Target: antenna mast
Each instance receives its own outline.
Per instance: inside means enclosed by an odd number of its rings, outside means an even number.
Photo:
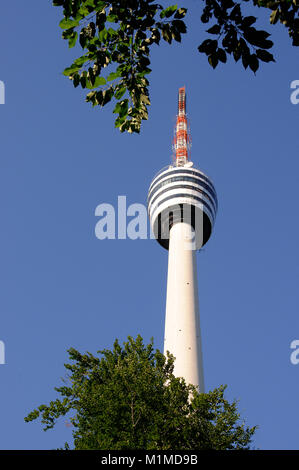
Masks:
[[[188,157],[190,157],[191,139],[190,131],[188,126],[188,122],[186,114],[186,98],[185,87],[181,87],[179,90],[178,101],[178,112],[176,124],[175,133],[173,144],[173,148],[175,153],[175,158],[176,166],[184,166],[188,161]]]

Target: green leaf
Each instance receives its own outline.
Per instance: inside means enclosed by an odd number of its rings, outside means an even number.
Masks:
[[[114,92],[113,88],[111,87],[108,89],[103,91],[103,97],[102,106],[103,106],[108,103],[112,99]]]
[[[151,104],[150,100],[148,96],[144,94],[141,94],[140,99],[141,102],[147,104],[145,105],[149,105]]]
[[[123,87],[117,87],[115,91],[114,95],[116,99],[120,99],[123,96],[127,89],[124,85]]]
[[[80,76],[77,72],[73,77],[73,83],[74,87],[77,87],[79,85],[80,81]]]
[[[89,93],[86,96],[86,100],[87,102],[92,101],[94,101],[95,96],[96,98],[96,94],[97,92],[95,91],[93,91]]]
[[[106,80],[109,81],[115,80],[116,79],[120,77],[119,73],[115,72],[111,72],[108,76]]]
[[[275,9],[277,10],[273,10],[270,16],[270,23],[272,24],[276,24],[280,16],[280,12],[279,9]]]
[[[261,49],[257,49],[256,52],[257,57],[261,60],[268,63],[272,61],[275,62],[275,60],[272,54],[265,50]]]
[[[69,38],[69,48],[71,48],[75,46],[77,40],[78,34],[76,31],[72,33],[74,34]]]
[[[94,81],[94,83],[92,83],[89,79],[86,83],[86,87],[89,89],[93,89],[106,84],[106,79],[103,77],[97,76]]]
[[[126,116],[122,117],[118,117],[115,121],[115,127],[118,128],[126,121]]]
[[[79,25],[79,21],[77,20],[65,19],[65,18],[60,21],[59,25],[62,29],[66,29],[73,28]]]
[[[296,32],[294,32],[292,36],[292,45],[297,47],[298,45],[299,47],[299,34]]]
[[[220,34],[221,28],[219,24],[216,24],[207,30],[205,31],[211,34],[216,34],[216,35]]]
[[[82,67],[87,60],[88,60],[88,56],[86,55],[84,55],[80,57],[74,61],[73,65],[77,66],[78,68]]]
[[[217,53],[217,57],[222,63],[226,63],[227,62],[227,58],[226,53],[222,48],[218,48]]]
[[[173,20],[172,23],[171,23],[174,28],[181,33],[186,33],[187,31],[187,29],[185,23],[181,20]]]
[[[163,24],[162,29],[162,36],[164,40],[170,44],[171,44],[172,40],[172,36],[171,31],[169,24]]]
[[[109,14],[106,19],[109,22],[113,23],[117,23],[118,21],[118,16],[115,14]]]
[[[73,73],[78,71],[79,67],[74,64],[71,64],[73,65],[67,68],[63,71],[63,75],[68,76],[72,75]]]
[[[117,103],[113,111],[113,113],[118,113],[120,118],[124,118],[128,113],[128,104],[129,100],[127,99],[126,99],[119,102]]]
[[[208,39],[204,41],[203,42],[198,48],[198,51],[204,53],[208,55],[216,51],[217,46],[218,44],[217,40],[214,40]]]
[[[255,23],[257,18],[253,16],[249,16],[244,18],[243,18],[242,22],[242,26],[243,28],[247,28],[251,26],[251,25]]]
[[[244,38],[251,44],[260,48],[267,49],[271,48],[273,46],[273,42],[267,39],[270,35],[268,32],[264,31],[259,31],[252,27],[249,28],[244,30]]]
[[[88,15],[89,15],[90,11],[87,7],[86,2],[85,5],[82,5],[79,10],[78,12],[79,14],[82,18]]]
[[[163,19],[164,17],[168,18],[174,14],[174,13],[177,9],[177,5],[173,5],[161,11],[160,15],[160,19],[161,18]]]
[[[218,57],[217,53],[215,53],[211,54],[208,58],[208,61],[213,68],[215,69],[218,64]]]
[[[80,77],[80,81],[81,85],[82,88],[86,88],[87,82],[87,72],[85,71],[83,71]]]
[[[259,67],[259,62],[257,57],[256,54],[251,54],[249,58],[249,66],[251,70],[255,73]]]
[[[248,65],[249,65],[250,57],[250,52],[248,48],[247,49],[243,48],[242,51],[242,63],[244,68],[247,69]]]
[[[99,39],[101,43],[104,43],[107,39],[108,33],[107,28],[106,30],[105,28],[101,30],[99,34]]]
[[[238,62],[241,56],[242,51],[240,46],[239,44],[235,50],[234,48],[233,55],[235,62]]]
[[[96,92],[96,101],[98,105],[102,106],[103,100],[103,92],[104,91],[100,90]]]
[[[178,8],[174,16],[175,19],[180,19],[184,18],[187,12],[187,9],[185,8]]]
[[[179,42],[181,42],[181,36],[180,32],[173,28],[174,29],[171,29],[172,38],[176,41]]]

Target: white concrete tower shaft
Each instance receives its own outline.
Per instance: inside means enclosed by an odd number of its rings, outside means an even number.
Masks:
[[[148,212],[151,223],[152,232],[160,245],[169,252],[164,347],[164,355],[168,351],[175,357],[174,368],[174,375],[185,379],[186,383],[196,385],[200,392],[204,392],[204,383],[202,349],[198,295],[198,286],[196,260],[196,251],[201,249],[207,242],[211,236],[216,216],[218,204],[216,191],[211,179],[200,170],[196,168],[190,160],[190,151],[191,140],[186,111],[186,99],[185,86],[179,89],[176,130],[173,145],[175,156],[173,164],[163,169],[154,177],[149,188],[148,197]]]
[[[170,229],[169,244],[168,272],[164,348],[164,355],[168,350],[175,358],[174,376],[183,377],[188,385],[190,383],[199,387],[200,392],[204,392],[204,385],[203,364],[201,342],[198,290],[196,258],[196,251],[190,247],[193,234],[191,225],[184,222],[174,224]]]

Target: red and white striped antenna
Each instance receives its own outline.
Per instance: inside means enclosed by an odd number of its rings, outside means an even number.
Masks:
[[[174,155],[176,166],[183,166],[190,160],[191,138],[189,126],[187,117],[186,112],[186,98],[185,87],[179,88],[178,101],[178,113],[176,123],[175,134],[173,144]]]

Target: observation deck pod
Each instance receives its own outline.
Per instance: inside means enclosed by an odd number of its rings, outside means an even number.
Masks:
[[[211,235],[217,211],[218,205],[216,191],[212,182],[203,172],[193,167],[191,162],[187,162],[184,166],[169,166],[161,170],[155,177],[150,185],[147,202],[152,231],[156,239],[165,249],[169,250],[169,235],[171,227],[175,224],[181,222],[187,222],[193,227],[193,238],[189,241],[193,243],[193,249],[199,249],[206,244]]]

